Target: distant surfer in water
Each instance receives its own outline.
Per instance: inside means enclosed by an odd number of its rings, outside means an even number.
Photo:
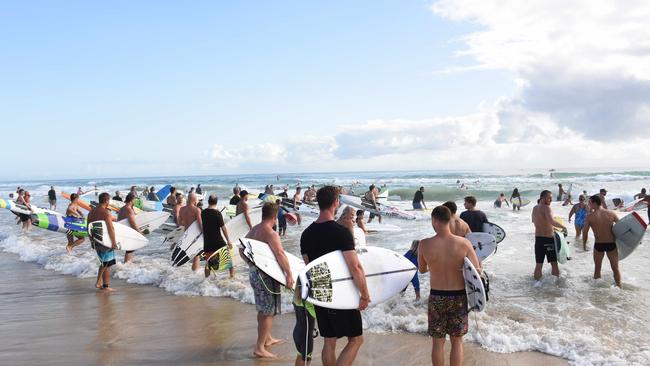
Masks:
[[[513,211],[518,210],[520,211],[522,203],[521,196],[518,190],[518,188],[514,188],[514,189],[511,195],[510,200],[512,204]]]
[[[642,199],[646,197],[647,197],[646,188],[642,188],[640,193],[636,194],[633,198],[634,200],[638,199]]]
[[[203,225],[201,217],[201,210],[197,206],[197,199],[196,194],[192,193],[188,194],[187,204],[179,209],[179,226],[183,226],[186,231],[196,220],[198,223],[199,229],[203,231]],[[196,255],[193,259],[192,266],[192,270],[195,271],[199,268],[200,264],[200,256]]]
[[[507,199],[506,198],[504,193],[501,193],[497,198],[494,203],[494,208],[501,208],[503,203],[504,201],[509,208],[510,206]]]
[[[373,184],[369,186],[369,190],[364,194],[363,198],[367,204],[371,205],[371,208],[378,212],[380,209],[377,201],[378,195],[378,191],[375,185]],[[378,221],[381,225],[382,219],[381,215],[371,212],[370,213],[368,223],[372,222],[372,221],[375,216],[378,217]]]
[[[564,196],[566,193],[563,188],[562,185],[563,184],[558,184],[558,192],[557,201],[562,201]]]
[[[283,340],[273,338],[271,334],[272,329],[273,317],[280,312],[281,301],[280,296],[280,284],[260,270],[253,264],[249,262],[249,279],[253,292],[257,311],[258,335],[254,352],[255,356],[262,358],[273,358],[278,357],[266,348],[279,343]],[[273,230],[278,212],[278,205],[266,202],[262,208],[262,222],[254,226],[245,237],[260,241],[268,244],[285,276],[287,288],[294,288],[293,275],[278,233]],[[243,254],[240,249],[241,258],[246,258]]]
[[[334,221],[339,204],[339,190],[332,186],[324,186],[318,190],[316,198],[318,202],[320,212],[319,216],[308,228],[303,231],[300,242],[300,248],[305,264],[331,252],[341,250],[354,283],[359,292],[359,309],[347,310],[338,310],[322,308],[314,305],[319,332],[325,338],[322,353],[322,362],[323,366],[352,365],[363,342],[362,321],[360,311],[366,309],[371,300],[366,282],[364,270],[356,253],[354,239],[349,230]],[[336,353],[337,338],[347,337],[347,343],[337,358]]]
[[[449,209],[452,215],[449,223],[450,229],[453,234],[464,238],[467,234],[472,232],[468,224],[463,220],[456,214],[457,210],[457,205],[452,201],[448,201],[442,204]]]
[[[74,193],[70,195],[70,203],[66,209],[66,216],[70,216],[82,219],[85,218],[78,204],[78,195]],[[83,237],[75,238],[71,233],[67,233],[66,235],[68,243],[66,246],[66,252],[71,253],[74,248],[84,242],[85,238]]]
[[[415,210],[419,210],[426,209],[426,204],[425,202],[423,192],[424,194],[424,188],[422,185],[415,193],[413,198],[412,205],[413,209]]]
[[[618,265],[619,259],[615,236],[612,229],[614,224],[619,221],[618,217],[614,212],[601,209],[601,200],[599,195],[594,195],[589,198],[589,206],[593,211],[588,215],[585,222],[585,226],[583,230],[583,243],[587,242],[590,227],[594,233],[594,248],[593,257],[595,266],[594,273],[594,279],[601,279],[601,270],[603,258],[606,252],[613,273],[616,285],[621,287],[621,276]]]
[[[110,199],[110,195],[104,192],[98,196],[99,205],[91,210],[87,218],[88,223],[102,220],[105,222],[109,237],[112,243],[112,248],[108,248],[96,242],[95,244],[91,237],[91,244],[95,250],[99,258],[100,264],[98,271],[95,287],[101,290],[109,292],[114,291],[110,286],[111,272],[110,267],[116,264],[114,250],[117,249],[112,215],[108,208]]]
[[[571,209],[568,216],[568,222],[571,223],[571,218],[575,213],[575,219],[574,224],[576,232],[576,237],[579,237],[585,224],[585,220],[589,212],[589,210],[586,203],[585,204],[586,198],[584,195],[579,195],[579,203],[575,204]],[[588,250],[585,242],[583,242],[583,248],[585,251]]]
[[[433,337],[432,346],[432,365],[444,365],[444,347],[446,335],[450,336],[451,347],[450,362],[451,366],[458,366],[462,364],[463,358],[463,336],[468,332],[468,304],[464,277],[462,271],[465,257],[469,258],[480,274],[481,268],[476,254],[469,240],[455,235],[451,232],[449,224],[452,217],[451,211],[446,206],[438,206],[432,210],[432,225],[436,233],[433,237],[420,240],[418,251],[418,268],[420,273],[430,272],[430,292],[428,304],[428,334]]]
[[[536,264],[534,272],[534,280],[540,280],[542,276],[542,270],[545,257],[550,264],[552,268],[552,275],[559,277],[560,273],[556,253],[554,248],[555,244],[553,227],[561,228],[564,232],[568,232],[565,227],[554,219],[550,207],[553,198],[551,191],[545,190],[540,193],[540,198],[537,205],[533,208],[532,215],[532,221],[535,226],[535,256]]]
[[[130,193],[126,196],[124,201],[125,205],[119,210],[117,220],[119,221],[124,219],[128,219],[129,226],[134,230],[142,234],[136,222],[135,217],[135,212],[133,208],[134,201],[135,197]],[[134,254],[133,250],[127,251],[129,250],[125,251],[124,263],[127,263],[133,260]]]

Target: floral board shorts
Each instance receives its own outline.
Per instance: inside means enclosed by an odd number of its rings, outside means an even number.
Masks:
[[[428,303],[428,334],[435,338],[445,338],[447,334],[456,337],[461,337],[467,333],[468,329],[468,309],[467,296],[465,290],[446,291],[435,290],[431,289]]]
[[[256,266],[252,265],[249,268],[249,280],[252,287],[257,311],[265,315],[270,316],[275,315],[280,313],[280,307],[281,301],[280,294],[281,288],[279,283],[261,271]]]

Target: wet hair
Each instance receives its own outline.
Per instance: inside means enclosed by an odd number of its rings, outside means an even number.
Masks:
[[[176,187],[171,187],[170,190],[170,194],[173,195],[176,191]]]
[[[443,222],[444,223],[448,223],[451,219],[451,211],[445,206],[440,205],[436,207],[432,210],[431,217],[437,221]]]
[[[110,196],[107,192],[104,192],[100,194],[98,198],[100,204],[108,203],[111,197]]]
[[[262,207],[262,220],[263,220],[276,217],[278,213],[279,207],[276,203],[266,202]]]
[[[300,192],[301,191],[301,187],[299,186],[297,187],[296,188],[296,192]]]
[[[333,186],[328,185],[318,189],[316,197],[318,205],[321,210],[330,208],[339,197],[339,190]]]
[[[119,191],[115,191],[116,196],[119,196],[120,192]]]
[[[424,188],[422,185],[419,189],[420,191],[424,190]]]
[[[240,187],[236,186],[234,187],[233,188],[233,194],[239,194],[241,190]]]
[[[215,194],[208,196],[208,205],[212,206],[213,205],[217,205],[218,199],[217,195],[213,195]]]
[[[369,191],[372,191],[376,186],[373,184],[372,183],[369,187]]]
[[[642,188],[641,191],[641,193],[646,193],[646,188]]]
[[[417,256],[419,247],[420,240],[413,240],[409,251]]]
[[[464,198],[464,202],[468,203],[474,206],[476,206],[477,201],[475,196],[467,196]]]
[[[151,186],[150,189],[151,193],[152,192],[155,190],[154,186]]]
[[[513,194],[514,195],[515,194],[519,194],[518,188],[514,188],[512,195]]]
[[[544,191],[541,191],[539,198],[542,199],[546,197],[547,195],[551,195],[552,194],[551,191],[547,190],[542,190]]]
[[[135,199],[135,195],[132,193],[128,193],[124,200],[125,203],[128,203],[134,200]]]
[[[25,192],[25,190],[21,188],[21,189],[18,190],[18,193],[19,195]]]
[[[355,216],[355,212],[353,207],[349,206],[346,206],[341,215],[342,216],[349,212],[350,213],[354,216]]]
[[[243,198],[248,195],[248,191],[244,190],[243,190],[241,191],[240,192],[240,197]]]
[[[442,204],[442,205],[448,208],[453,216],[457,211],[457,205],[452,201],[448,201]]]
[[[598,195],[594,195],[589,198],[589,201],[597,205],[597,206],[601,206],[602,205],[602,201],[600,196]]]
[[[78,199],[79,196],[76,193],[72,193],[70,196],[70,201],[73,202],[77,199]]]
[[[364,210],[358,210],[357,209],[356,214],[357,217],[362,215],[364,214]]]

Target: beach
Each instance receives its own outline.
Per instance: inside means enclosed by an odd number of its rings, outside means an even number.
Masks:
[[[195,296],[175,296],[155,287],[131,284],[114,279],[115,293],[109,294],[93,290],[93,280],[76,278],[49,271],[36,264],[20,262],[14,254],[0,253],[0,265],[4,269],[0,280],[0,345],[0,357],[6,365],[32,365],[36,364],[59,365],[245,365],[290,364],[296,358],[291,333],[295,322],[293,314],[278,315],[274,322],[274,335],[287,341],[271,349],[280,356],[275,360],[261,360],[251,357],[256,335],[255,309],[253,305],[240,303],[232,299]],[[428,336],[415,334],[366,334],[365,341],[355,365],[429,365],[430,343]],[[567,364],[565,360],[535,352],[523,352],[500,354],[487,351],[472,342],[465,347],[465,365],[501,365],[550,366]],[[315,348],[316,353],[322,348],[322,338],[318,338]],[[317,354],[312,365],[320,365],[320,360]]]

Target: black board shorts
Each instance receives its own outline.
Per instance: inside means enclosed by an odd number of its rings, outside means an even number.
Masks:
[[[594,246],[594,250],[598,252],[608,252],[613,251],[617,249],[616,243],[595,243]]]
[[[557,262],[557,257],[555,249],[555,242],[554,238],[550,237],[545,237],[535,236],[535,253],[536,263],[540,264],[544,262],[545,257],[549,263],[553,262]]]
[[[360,311],[355,309],[349,310],[330,309],[314,306],[320,335],[326,338],[357,337],[362,335],[362,321]]]

